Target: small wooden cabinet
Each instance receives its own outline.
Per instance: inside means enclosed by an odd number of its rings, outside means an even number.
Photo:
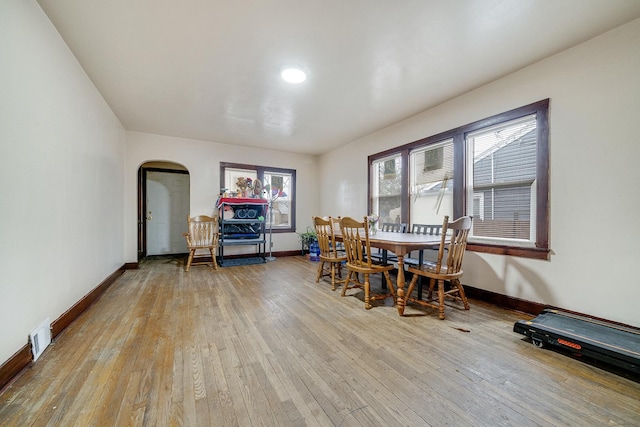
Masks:
[[[266,262],[265,220],[267,211],[268,201],[263,199],[239,198],[220,198],[217,203],[219,214],[220,235],[219,240],[219,262],[220,266],[225,266],[224,249],[228,246],[251,245],[256,246],[256,257]],[[255,263],[257,259],[246,259],[241,258],[233,260],[233,264],[246,264]],[[231,260],[227,260],[228,265]]]

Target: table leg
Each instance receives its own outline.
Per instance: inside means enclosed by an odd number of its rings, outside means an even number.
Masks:
[[[398,255],[398,259],[397,288],[397,307],[399,315],[403,317],[405,306],[405,301],[404,297],[405,293],[404,288],[405,284],[404,271],[404,256],[399,254]]]

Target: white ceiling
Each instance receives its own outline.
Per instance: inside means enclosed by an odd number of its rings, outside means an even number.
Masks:
[[[401,120],[639,17],[640,0],[201,0],[37,0],[127,130],[317,155]],[[311,73],[306,82],[298,85],[285,84],[279,77],[280,68],[289,63],[303,64]]]

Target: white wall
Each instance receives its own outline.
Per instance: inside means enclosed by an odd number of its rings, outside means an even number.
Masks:
[[[46,16],[34,0],[3,0],[0,4],[0,147],[2,154],[0,180],[0,363],[6,360],[27,343],[28,333],[48,316],[52,322],[123,264],[123,193],[124,129],[93,85]]]
[[[227,162],[296,169],[296,199],[297,232],[304,231],[311,222],[311,216],[316,214],[319,205],[318,188],[317,160],[315,156],[302,155],[270,150],[240,147],[212,142],[163,136],[134,132],[127,132],[125,179],[125,254],[128,262],[137,262],[137,171],[142,164],[148,161],[171,161],[185,166],[190,173],[190,207],[192,215],[212,215],[221,186],[220,179],[220,162]],[[300,249],[300,243],[297,233],[277,233],[272,236],[273,252]],[[225,249],[225,254],[255,251],[255,247],[246,246]]]
[[[463,283],[498,293],[560,307],[634,325],[640,327],[640,285],[634,268],[639,262],[640,228],[634,223],[640,207],[640,166],[640,141],[638,137],[637,121],[640,108],[640,19],[554,56],[376,133],[360,139],[320,158],[319,168],[324,184],[321,188],[321,210],[323,214],[361,216],[366,214],[367,155],[375,153],[550,97],[550,230],[552,255],[549,262],[468,252],[465,259]]]

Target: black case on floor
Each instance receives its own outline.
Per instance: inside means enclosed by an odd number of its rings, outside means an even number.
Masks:
[[[540,347],[547,345],[569,351],[578,356],[587,356],[602,362],[613,365],[636,374],[640,374],[640,329],[620,325],[558,310],[545,309],[535,318],[529,321],[519,320],[514,325],[514,331],[530,338],[534,344]]]

